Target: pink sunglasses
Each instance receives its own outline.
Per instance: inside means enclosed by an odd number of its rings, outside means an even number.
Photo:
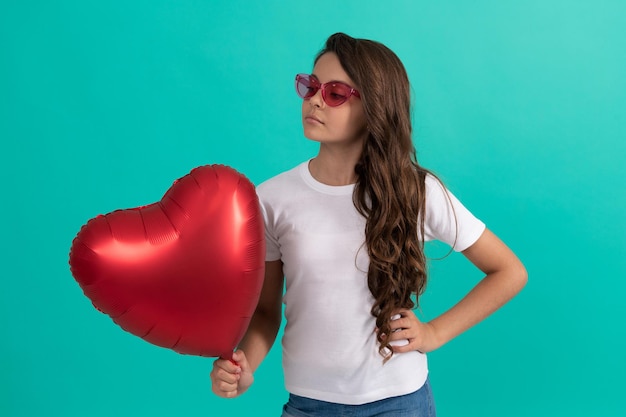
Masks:
[[[311,98],[320,90],[322,91],[322,97],[324,101],[328,106],[335,107],[344,103],[353,95],[360,98],[359,92],[355,89],[344,83],[337,81],[333,81],[321,84],[315,76],[307,74],[297,74],[295,80],[295,85],[298,95],[305,100],[309,100]]]

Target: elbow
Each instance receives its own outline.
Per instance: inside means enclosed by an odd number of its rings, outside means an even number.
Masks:
[[[512,276],[517,288],[518,292],[522,290],[526,285],[528,281],[528,273],[525,267],[519,259],[516,264],[512,270]]]
[[[282,320],[282,308],[265,308],[258,306],[254,314],[256,318],[262,321],[267,327],[278,330],[280,327]]]

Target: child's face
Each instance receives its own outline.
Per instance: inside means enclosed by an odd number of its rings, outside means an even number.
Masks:
[[[346,102],[336,107],[329,106],[323,101],[321,89],[314,96],[307,100],[303,100],[302,109],[302,119],[305,137],[326,144],[353,144],[362,145],[367,135],[367,125],[361,99],[352,95]],[[320,57],[314,67],[313,74],[322,84],[331,81],[340,81],[352,87],[357,88],[354,83],[343,69],[337,56],[333,53],[326,53]]]

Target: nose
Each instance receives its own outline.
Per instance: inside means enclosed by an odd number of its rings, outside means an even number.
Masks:
[[[322,93],[322,89],[319,89],[309,100],[310,104],[313,106],[318,107],[322,107],[325,103],[323,99]]]

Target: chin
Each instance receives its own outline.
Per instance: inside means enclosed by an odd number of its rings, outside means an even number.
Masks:
[[[317,142],[322,142],[324,138],[320,138],[319,135],[312,134],[305,129],[304,132],[304,137],[309,140]]]

